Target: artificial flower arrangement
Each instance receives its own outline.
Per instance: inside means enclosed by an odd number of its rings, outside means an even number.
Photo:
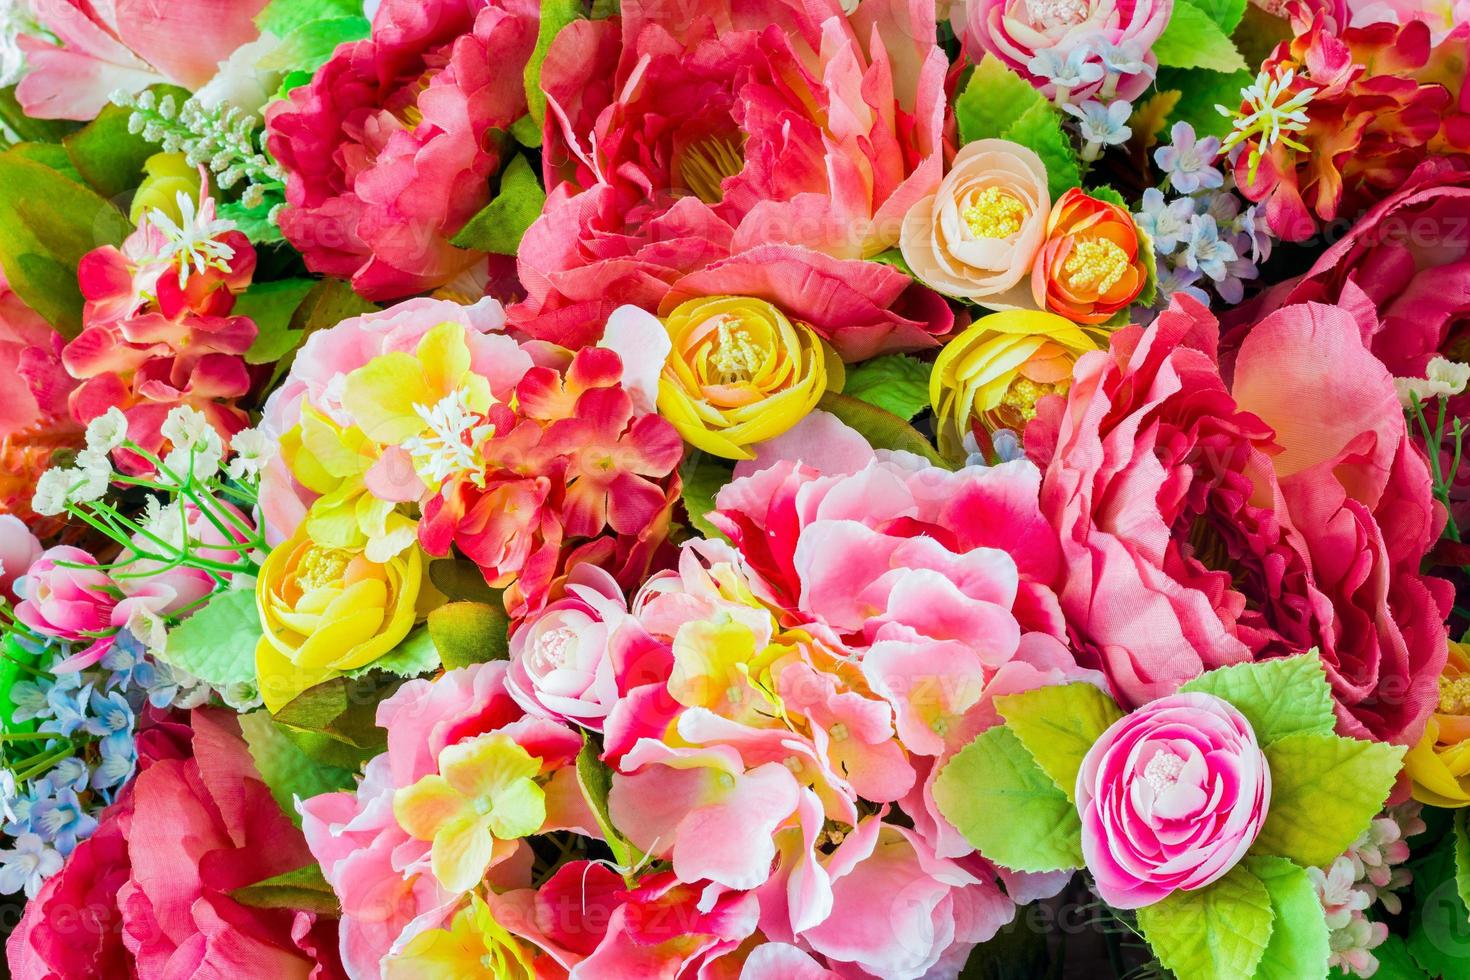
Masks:
[[[1470,469],[1461,465],[1470,411],[1470,6],[1462,0],[952,0],[368,0],[13,0],[0,9],[0,757],[0,892],[15,896],[6,956],[13,977],[690,978],[885,980],[1093,974],[1208,980],[1470,974],[1470,615]]]

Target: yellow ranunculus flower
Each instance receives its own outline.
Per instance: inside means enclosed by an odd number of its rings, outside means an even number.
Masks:
[[[1015,310],[984,316],[949,342],[939,355],[930,377],[930,400],[937,417],[940,452],[952,458],[964,455],[962,443],[974,420],[989,432],[1004,428],[1019,432],[1034,416],[1038,399],[1049,394],[1064,394],[1070,385],[1073,365],[1082,353],[1097,349],[1098,345],[1083,329],[1063,317],[1049,312]]]
[[[724,296],[693,299],[678,306],[663,320],[673,345],[660,379],[658,408],[688,443],[711,454],[730,459],[753,458],[748,447],[786,432],[807,415],[827,390],[840,391],[846,376],[840,359],[809,325],[789,320],[779,309],[762,299]]]
[[[1405,755],[1405,769],[1410,778],[1413,797],[1421,803],[1453,809],[1470,805],[1470,644],[1450,642],[1448,659],[1440,680],[1440,698],[1436,712],[1429,718],[1423,738]]]
[[[343,672],[366,666],[395,648],[414,627],[422,609],[438,600],[438,593],[427,580],[427,563],[417,543],[385,563],[371,562],[362,552],[324,546],[311,539],[304,526],[271,552],[261,568],[256,587],[257,605],[265,631],[255,652],[259,689],[268,708],[275,712],[305,690]]]
[[[502,980],[533,980],[538,974],[535,962],[541,952],[533,946],[522,942],[497,922],[491,909],[478,895],[471,895],[470,904],[456,913],[446,927],[425,930],[417,934],[399,951],[390,953],[383,961],[384,980],[454,980],[458,978],[486,976]]]
[[[144,165],[145,175],[131,203],[129,216],[134,225],[141,225],[152,210],[160,210],[176,223],[183,221],[176,196],[182,191],[198,205],[200,197],[201,182],[198,167],[190,166],[184,153],[158,153],[148,158]]]

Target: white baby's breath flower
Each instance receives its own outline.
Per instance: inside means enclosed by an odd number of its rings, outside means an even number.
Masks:
[[[105,455],[122,445],[126,441],[128,434],[128,421],[120,409],[114,406],[88,423],[85,434],[87,449],[92,452]]]
[[[232,480],[244,480],[256,478],[269,462],[274,453],[274,444],[269,437],[257,429],[249,428],[235,434],[231,442],[232,457],[226,467],[226,473]]]
[[[206,428],[195,441],[185,446],[176,445],[163,459],[166,469],[182,480],[192,479],[196,482],[207,481],[219,472],[223,456],[223,446],[219,435],[211,428]]]
[[[78,466],[69,472],[73,479],[69,492],[69,502],[80,503],[96,501],[105,496],[110,485],[113,475],[111,467],[105,455],[99,457],[85,450],[77,455]]]
[[[170,410],[160,428],[160,434],[174,445],[175,449],[191,449],[204,438],[204,432],[213,431],[205,415],[191,406],[181,405]]]
[[[38,514],[44,516],[56,516],[65,512],[68,501],[68,491],[72,480],[66,469],[57,467],[50,469],[43,473],[37,481],[32,501],[32,509]]]
[[[1395,378],[1395,387],[1400,401],[1406,408],[1411,407],[1415,397],[1421,405],[1442,397],[1452,397],[1464,392],[1470,380],[1470,364],[1454,362],[1437,355],[1427,364],[1425,378]]]

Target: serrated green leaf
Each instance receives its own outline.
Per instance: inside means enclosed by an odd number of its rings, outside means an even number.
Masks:
[[[1066,685],[1041,687],[1027,692],[996,697],[996,707],[1006,722],[1006,726],[1021,742],[1037,763],[1069,800],[1075,800],[1077,774],[1087,753],[1106,730],[1123,716],[1123,712],[1110,697],[1091,684],[1080,682]]]
[[[633,869],[643,856],[640,850],[617,831],[611,820],[608,803],[613,773],[610,767],[601,761],[599,748],[590,735],[584,733],[584,743],[577,757],[576,764],[578,784],[625,879],[629,879]]]
[[[541,212],[546,196],[526,157],[518,156],[512,160],[503,173],[498,194],[453,237],[452,242],[457,247],[498,254],[515,256],[522,237]]]
[[[715,509],[715,498],[719,491],[733,479],[733,465],[728,461],[697,450],[689,449],[680,465],[681,496],[692,527],[705,537],[720,540],[728,540],[708,519],[707,515]]]
[[[1029,110],[1048,104],[1045,98],[1029,83],[993,56],[987,53],[975,67],[964,89],[955,100],[954,110],[962,144],[988,138],[999,138]]]
[[[77,266],[84,255],[101,245],[119,245],[133,227],[116,207],[87,187],[12,150],[0,155],[0,248],[0,264],[14,292],[69,340],[80,332],[83,299],[77,280]]]
[[[217,688],[233,685],[255,683],[255,652],[257,643],[263,632],[253,591],[237,589],[216,594],[207,604],[169,631],[163,655],[169,662]]]
[[[446,603],[428,616],[427,629],[439,651],[446,669],[460,668],[477,663],[508,659],[508,621],[502,604],[465,601]]]
[[[984,857],[1014,870],[1040,872],[1081,868],[1080,821],[1075,807],[1036,762],[1015,734],[1005,726],[996,726],[982,733],[947,763],[934,784],[933,796],[938,809]]]
[[[581,16],[582,0],[541,0],[537,41],[523,74],[529,115],[539,129],[545,118],[547,100],[540,83],[542,70],[549,48],[561,30]]]
[[[1409,867],[1413,877],[1414,913],[1410,920],[1407,942],[1407,949],[1417,967],[1433,977],[1454,978],[1470,976],[1470,911],[1460,897],[1456,873],[1455,840],[1448,833],[1438,844],[1411,862]]]
[[[273,363],[294,350],[304,335],[291,329],[292,319],[306,297],[318,284],[317,280],[303,278],[254,283],[237,299],[232,315],[249,317],[258,328],[257,337],[245,355],[246,363],[255,364]]]
[[[95,120],[63,140],[66,153],[80,176],[103,196],[111,200],[140,185],[143,178],[145,164],[158,148],[138,134],[129,133],[130,109],[108,104]]]
[[[1041,159],[1047,170],[1049,194],[1054,201],[1069,189],[1080,185],[1081,177],[1080,166],[1071,141],[1062,126],[1060,114],[1051,104],[1044,101],[1029,108],[1004,131],[1002,137],[1032,149]]]
[[[1169,123],[1183,121],[1191,125],[1200,137],[1211,135],[1223,138],[1232,129],[1232,120],[1217,111],[1216,105],[1223,105],[1230,109],[1239,108],[1242,100],[1242,89],[1252,83],[1254,77],[1249,70],[1225,73],[1215,71],[1160,68],[1156,84],[1161,88],[1179,91],[1180,96],[1169,117]]]
[[[340,914],[340,906],[336,894],[326,881],[319,866],[312,864],[300,869],[266,879],[231,891],[229,896],[244,906],[266,909],[303,910],[334,917]]]
[[[1242,865],[1237,865],[1229,874],[1203,889],[1176,892],[1158,903],[1137,910],[1138,924],[1159,961],[1177,976],[1189,980],[1238,980],[1252,976],[1268,945],[1273,925],[1272,902],[1266,884]]]
[[[932,365],[905,354],[890,354],[871,359],[848,369],[843,394],[872,404],[907,421],[912,419],[929,406],[928,387]]]
[[[889,266],[912,278],[914,274],[911,268],[903,257],[900,249],[892,248],[872,256],[867,260]]]
[[[300,827],[301,819],[294,801],[299,798],[303,800],[325,793],[353,788],[355,781],[354,773],[347,769],[325,764],[311,757],[276,724],[267,711],[259,710],[240,716],[241,730],[257,770],[283,811]]]
[[[341,44],[363,39],[369,36],[372,25],[359,13],[353,15],[321,18],[302,23],[293,29],[282,39],[282,43],[259,62],[258,69],[274,72],[314,71],[329,60]]]
[[[1180,691],[1212,694],[1230,703],[1247,718],[1262,746],[1289,735],[1304,733],[1333,733],[1336,723],[1330,687],[1319,657],[1313,653],[1298,656],[1230,666],[1210,671],[1182,685]]]
[[[1188,0],[1207,15],[1228,37],[1239,24],[1245,12],[1246,0]]]
[[[1401,765],[1404,747],[1339,737],[1335,735],[1308,732],[1284,736],[1264,748],[1271,772],[1271,797],[1267,817],[1250,853],[1286,857],[1304,866],[1327,866],[1354,841],[1383,806]]]
[[[254,207],[246,207],[240,202],[226,202],[219,204],[217,210],[220,217],[233,223],[255,245],[268,244],[285,241],[278,225],[271,217],[276,208],[284,204],[283,192],[276,186],[266,190],[264,200]]]
[[[441,665],[439,653],[430,632],[423,626],[411,632],[404,640],[383,656],[360,668],[345,672],[347,677],[360,677],[372,671],[381,671],[405,678],[416,677],[438,669]]]
[[[1264,883],[1270,898],[1273,920],[1270,938],[1255,973],[1256,980],[1294,980],[1326,976],[1330,954],[1329,933],[1322,905],[1312,881],[1303,868],[1283,858],[1267,857],[1247,857],[1245,867]]]
[[[1416,964],[1407,944],[1401,936],[1391,933],[1383,943],[1371,950],[1380,965],[1374,975],[1374,980],[1431,980],[1430,976]],[[1336,969],[1329,975],[1335,980],[1345,975]]]
[[[1126,201],[1118,191],[1106,184],[1085,189],[1086,193],[1095,199],[1113,204],[1126,210],[1130,210]]]
[[[875,448],[906,451],[922,456],[935,465],[950,468],[948,464],[931,443],[905,420],[885,410],[847,395],[827,391],[820,400],[818,407],[834,415],[865,438]]]
[[[363,4],[358,0],[271,0],[254,19],[256,25],[261,31],[271,33],[280,38],[285,38],[292,32],[305,25],[317,20],[348,17],[363,14]]]
[[[1247,64],[1225,30],[1207,13],[1190,0],[1176,0],[1170,20],[1163,33],[1154,44],[1152,49],[1160,65],[1181,68],[1196,68],[1228,73],[1247,69]]]

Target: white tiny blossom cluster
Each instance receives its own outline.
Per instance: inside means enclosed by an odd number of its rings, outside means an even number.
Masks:
[[[1454,362],[1437,355],[1428,362],[1424,378],[1395,378],[1395,386],[1400,401],[1406,408],[1411,407],[1415,398],[1421,405],[1442,397],[1452,397],[1463,393],[1470,379],[1470,364]]]

